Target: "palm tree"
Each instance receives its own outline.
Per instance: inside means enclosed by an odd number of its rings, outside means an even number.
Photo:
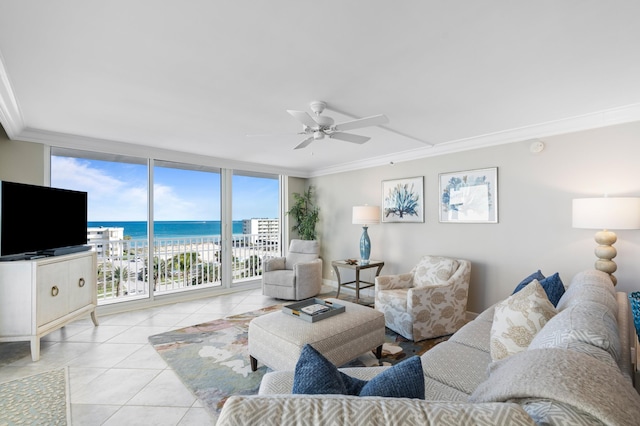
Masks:
[[[122,280],[128,281],[129,277],[129,271],[127,267],[115,267],[112,272],[112,279],[115,284],[116,290],[116,297],[120,296],[120,285]]]
[[[171,270],[176,270],[180,271],[182,278],[186,286],[187,284],[188,276],[191,274],[192,270],[197,271],[197,264],[201,262],[199,262],[199,257],[197,252],[190,252],[186,253],[183,253],[176,255],[171,259],[170,264]]]
[[[154,292],[157,288],[158,279],[166,275],[166,264],[165,260],[154,257],[153,260],[153,270],[152,274],[154,285]],[[149,260],[150,259],[146,258],[144,267],[138,272],[137,278],[139,281],[148,282],[149,278]]]

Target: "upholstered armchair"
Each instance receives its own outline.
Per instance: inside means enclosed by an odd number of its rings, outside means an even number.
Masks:
[[[454,333],[466,323],[466,310],[471,263],[466,260],[434,256],[423,256],[411,272],[398,275],[390,275],[375,277],[375,308],[384,313],[386,326],[408,339],[416,341],[448,335]]]
[[[322,261],[319,257],[319,243],[315,241],[292,239],[286,257],[268,258],[263,259],[262,285],[263,295],[286,300],[301,300],[315,296],[320,293],[322,282]]]

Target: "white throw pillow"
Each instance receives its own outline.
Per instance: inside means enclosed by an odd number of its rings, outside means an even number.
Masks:
[[[492,360],[496,361],[527,349],[534,337],[557,312],[553,305],[549,300],[544,289],[537,280],[534,280],[523,289],[496,305],[490,337],[490,349]]]

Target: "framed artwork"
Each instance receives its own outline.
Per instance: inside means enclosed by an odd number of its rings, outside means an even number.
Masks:
[[[497,168],[490,168],[439,174],[439,214],[440,222],[447,223],[498,223],[498,185]]]
[[[382,222],[424,222],[424,177],[413,177],[410,178],[382,181]]]

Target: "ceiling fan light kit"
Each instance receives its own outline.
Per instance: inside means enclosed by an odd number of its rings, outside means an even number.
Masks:
[[[381,125],[388,122],[388,118],[383,114],[357,119],[351,121],[335,124],[334,119],[328,116],[321,115],[324,111],[326,107],[326,103],[322,101],[314,101],[310,103],[310,108],[314,115],[312,116],[307,112],[292,110],[287,110],[287,112],[303,124],[303,134],[308,136],[293,149],[300,149],[305,147],[315,140],[323,140],[325,136],[331,139],[335,139],[358,144],[362,144],[368,141],[370,137],[363,136],[349,133],[344,133],[344,130],[351,130],[364,127]]]

